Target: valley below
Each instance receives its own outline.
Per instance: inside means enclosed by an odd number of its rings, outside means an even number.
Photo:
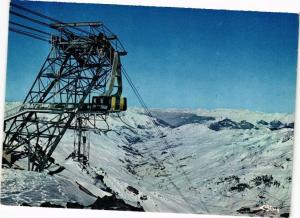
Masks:
[[[72,130],[67,131],[53,154],[56,163],[42,173],[26,171],[26,160],[17,162],[19,169],[2,168],[1,177],[1,204],[10,205],[118,210],[210,214],[288,217],[290,207],[294,133],[294,114],[269,114],[244,110],[235,110],[225,109],[209,110],[159,109],[151,110],[152,118],[141,109],[137,108],[130,108],[125,112],[110,115],[107,121],[111,130],[105,133],[96,130],[89,133],[90,149],[90,155],[88,164],[84,166],[70,157],[74,144],[74,134]]]

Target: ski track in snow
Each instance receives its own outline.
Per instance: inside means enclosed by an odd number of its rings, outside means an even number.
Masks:
[[[152,110],[164,136],[158,136],[153,125],[147,116],[139,108],[131,108],[120,115],[126,126],[114,113],[107,119],[112,130],[106,134],[91,133],[90,165],[85,169],[71,159],[65,160],[73,150],[73,132],[68,130],[53,154],[57,163],[66,168],[62,173],[51,176],[46,173],[37,173],[3,168],[2,177],[1,203],[9,205],[19,205],[26,203],[36,206],[45,201],[57,204],[64,205],[68,202],[78,202],[86,206],[92,204],[96,198],[85,193],[78,188],[78,183],[97,196],[101,197],[112,194],[104,187],[109,187],[120,198],[124,199],[126,203],[136,206],[140,203],[146,211],[165,212],[195,213],[223,214],[227,215],[240,214],[236,211],[244,207],[255,208],[265,205],[279,208],[280,213],[288,213],[290,204],[292,167],[293,128],[283,128],[272,131],[266,126],[261,125],[256,122],[262,120],[269,122],[276,119],[284,123],[290,123],[294,121],[294,116],[290,114],[267,114],[242,110],[219,109],[215,110]],[[208,128],[211,123],[220,121],[227,118],[237,123],[246,120],[258,128],[246,129],[235,129],[225,128],[219,131],[215,131]],[[127,186],[131,186],[138,190],[138,194],[128,190]],[[103,182],[96,178],[98,174],[103,176]],[[159,164],[155,162],[152,157],[156,158]],[[25,166],[27,162],[19,162]]]

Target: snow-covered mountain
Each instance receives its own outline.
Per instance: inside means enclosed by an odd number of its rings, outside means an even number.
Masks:
[[[104,134],[96,131],[90,133],[90,157],[89,166],[83,167],[79,163],[67,158],[73,150],[74,133],[68,130],[53,155],[55,161],[65,169],[51,176],[47,172],[39,173],[10,169],[3,169],[2,176],[1,204],[38,206],[45,202],[70,208],[75,203],[81,206],[102,209],[95,205],[94,201],[104,202],[109,195],[116,202],[123,205],[122,209],[142,208],[146,211],[238,215],[236,214],[275,216],[288,216],[290,204],[292,173],[292,161],[294,130],[294,114],[268,114],[243,110],[231,110],[227,109],[211,110],[152,110],[153,118],[156,125],[151,122],[151,118],[142,110],[137,108],[131,108],[119,116],[113,114],[109,116],[108,123],[112,130]],[[57,165],[48,171],[57,170]],[[112,206],[107,209],[117,209]]]

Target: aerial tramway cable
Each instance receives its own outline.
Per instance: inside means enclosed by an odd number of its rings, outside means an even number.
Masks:
[[[158,135],[162,136],[164,135],[157,125],[151,112],[143,99],[139,93],[133,82],[123,67],[123,73],[134,93],[138,99],[139,102],[144,109],[147,115],[149,116],[149,120],[152,122],[155,129],[158,134]],[[167,140],[163,137],[163,141],[166,146],[167,144],[168,149],[171,151],[170,153],[173,160],[179,165],[178,161],[175,157],[173,149],[169,146]],[[186,198],[181,192],[178,186],[168,177],[166,178],[169,178],[170,182],[175,188],[180,195],[187,203],[189,202]],[[209,211],[204,202],[199,198],[198,197],[200,205],[202,205],[202,209],[208,213],[209,213]],[[190,187],[192,187],[192,185],[190,180],[185,171],[183,169],[182,173]],[[154,161],[160,165],[161,165],[156,158],[152,155],[150,150],[146,148],[150,154],[150,156]],[[189,205],[195,214],[196,213],[195,209],[190,205]]]
[[[11,3],[11,7],[12,6],[20,10],[22,10],[35,15],[43,18],[57,23],[63,23],[61,24],[65,23],[61,21],[50,17],[37,12],[21,6],[13,3]],[[77,30],[84,33],[88,34],[90,33],[78,27],[72,26],[69,27],[76,30]],[[51,26],[50,23],[49,26]]]
[[[125,77],[128,82],[141,105],[144,109],[150,120],[154,125],[155,130],[159,135],[163,136],[163,133],[156,124],[153,116],[145,102],[139,93],[133,82],[123,67],[122,71]],[[16,26],[24,28],[32,31],[33,32],[26,31],[12,27],[9,28],[10,31],[14,32],[40,40],[44,41],[49,42],[45,37],[38,34],[36,32],[46,35],[50,36],[51,34],[38,29],[21,24],[11,21],[10,23]],[[56,29],[50,24],[19,13],[11,10],[10,11],[11,14],[23,19],[45,26],[52,29]],[[15,4],[11,3],[12,6],[16,8],[27,12],[41,17],[55,22],[62,23],[62,22],[39,13],[23,7]],[[194,213],[198,213],[197,212],[194,207],[189,204],[189,200],[182,194],[180,189],[174,182],[170,177],[167,177],[169,181],[175,188],[181,197],[189,206]],[[150,156],[158,165],[162,167],[163,165],[151,152],[148,148],[146,148],[148,151]],[[191,182],[186,173],[183,171],[183,175],[190,186],[192,186]],[[200,199],[200,205],[202,205],[202,209],[207,212],[209,212],[205,204]],[[77,30],[83,32],[87,32],[75,26],[69,26],[69,27]],[[174,155],[174,153],[170,147],[171,155],[174,160],[179,164]],[[167,139],[163,139],[163,142],[168,145]],[[103,25],[104,28],[111,33],[109,29]]]
[[[35,28],[31,27],[18,23],[11,21],[9,21],[9,25],[10,24],[20,27],[33,31],[49,36],[51,36],[51,34],[47,32],[43,31],[40,30]]]
[[[28,36],[35,39],[47,42],[48,42],[50,41],[45,38],[39,35],[33,34],[33,33],[18,29],[11,27],[9,27],[9,30],[16,33],[23,35]]]
[[[51,27],[51,25],[47,23],[41,21],[27,16],[25,15],[23,15],[17,12],[10,10],[10,14],[14,15],[21,18],[25,19],[38,24],[49,27],[50,29]]]

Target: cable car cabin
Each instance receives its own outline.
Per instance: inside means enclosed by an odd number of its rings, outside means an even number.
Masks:
[[[80,111],[83,112],[106,113],[111,113],[115,112],[126,111],[127,109],[127,100],[125,97],[111,96],[93,96],[92,101],[91,103],[85,103],[81,106]]]
[[[96,111],[105,112],[113,112],[126,111],[127,109],[127,100],[125,97],[111,96],[95,96],[92,98],[91,111],[96,112]]]

